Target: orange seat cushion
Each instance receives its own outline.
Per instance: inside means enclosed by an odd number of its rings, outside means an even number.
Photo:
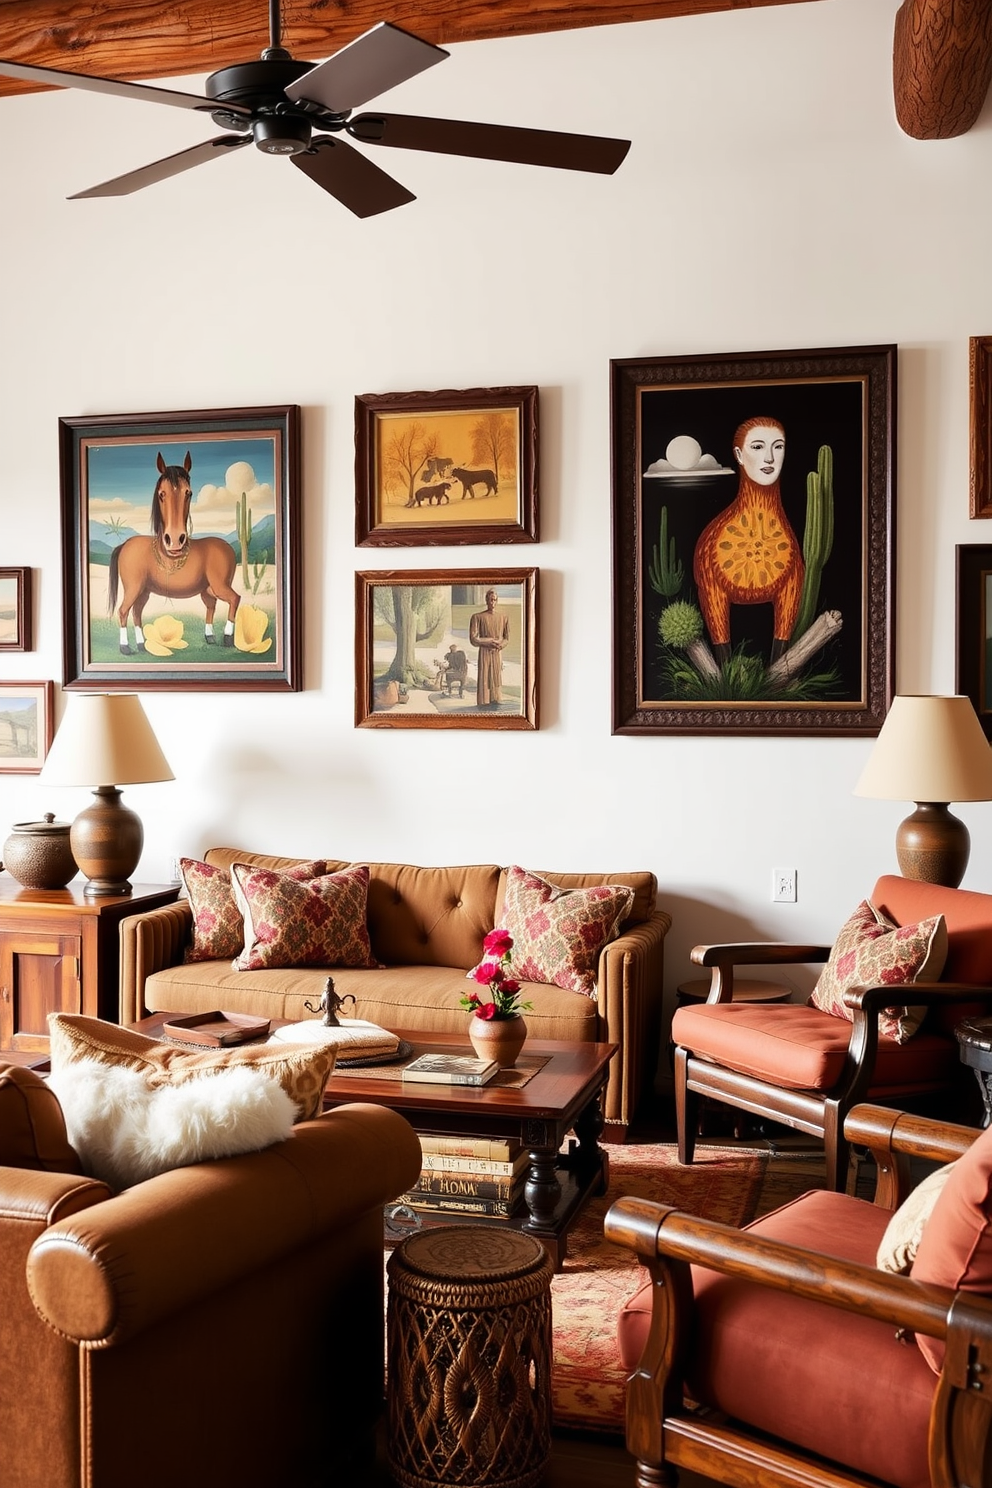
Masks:
[[[851,1023],[804,1004],[765,1005],[733,1003],[687,1006],[676,1011],[672,1024],[672,1040],[697,1056],[786,1089],[829,1091],[841,1081],[851,1033]],[[880,1037],[870,1097],[940,1087],[959,1075],[959,1056],[956,1041],[943,1035],[921,1032],[904,1044]]]

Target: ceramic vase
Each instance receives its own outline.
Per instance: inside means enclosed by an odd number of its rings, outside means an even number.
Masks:
[[[526,1023],[521,1014],[513,1014],[510,1018],[486,1020],[473,1015],[469,1019],[469,1037],[477,1057],[483,1059],[495,1059],[501,1068],[513,1068],[526,1039],[527,1033]]]

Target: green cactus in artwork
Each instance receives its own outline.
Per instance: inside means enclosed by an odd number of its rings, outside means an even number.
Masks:
[[[668,518],[667,507],[661,506],[659,543],[653,547],[651,563],[649,567],[649,580],[653,589],[665,598],[673,598],[681,589],[684,578],[684,569],[682,563],[678,560],[675,539],[668,536]]]
[[[257,594],[260,583],[265,574],[268,558],[268,549],[262,549],[259,559],[253,561],[253,568],[254,580],[251,590],[253,596]]]
[[[252,532],[252,513],[247,504],[247,494],[243,492],[237,507],[237,534],[241,551],[241,559],[243,583],[245,591],[249,591],[250,585],[248,566],[249,548]]]
[[[808,473],[806,519],[803,543],[805,574],[798,615],[790,638],[793,643],[802,636],[815,618],[823,569],[831,554],[834,532],[833,455],[830,445],[824,445],[819,448],[817,470]]]

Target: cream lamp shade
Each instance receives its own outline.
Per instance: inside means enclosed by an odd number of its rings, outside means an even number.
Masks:
[[[96,801],[75,819],[70,830],[70,842],[75,860],[89,880],[84,891],[89,896],[131,893],[129,877],[138,864],[143,844],[143,829],[137,814],[122,804],[119,785],[159,782],[175,779],[137,696],[129,694],[73,694],[38,779],[53,786],[93,786]]]
[[[946,809],[950,801],[992,800],[992,752],[969,697],[964,696],[896,695],[854,793],[863,797],[914,801],[917,809],[899,825],[896,838],[897,858],[903,876],[956,887],[964,876],[970,852],[970,837],[966,826]]]

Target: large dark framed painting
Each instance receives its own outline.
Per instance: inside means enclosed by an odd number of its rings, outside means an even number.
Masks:
[[[894,523],[896,346],[882,345],[843,349],[615,360],[611,363],[613,466],[613,732],[625,733],[872,735],[880,729],[892,697],[894,669]]]
[[[977,336],[969,338],[970,445],[970,516],[975,519],[992,517],[992,337]]]
[[[537,667],[538,570],[534,568],[384,571],[356,573],[356,725],[362,727],[432,729],[531,730],[538,728]]]
[[[296,691],[302,687],[300,556],[300,410],[294,406],[71,418],[59,420],[63,531],[64,683],[67,689]]]
[[[969,544],[956,546],[956,691],[970,697],[987,738],[992,739],[992,545]]]
[[[536,542],[538,538],[538,388],[531,386],[364,395],[356,396],[356,543],[365,546],[447,546]]]

